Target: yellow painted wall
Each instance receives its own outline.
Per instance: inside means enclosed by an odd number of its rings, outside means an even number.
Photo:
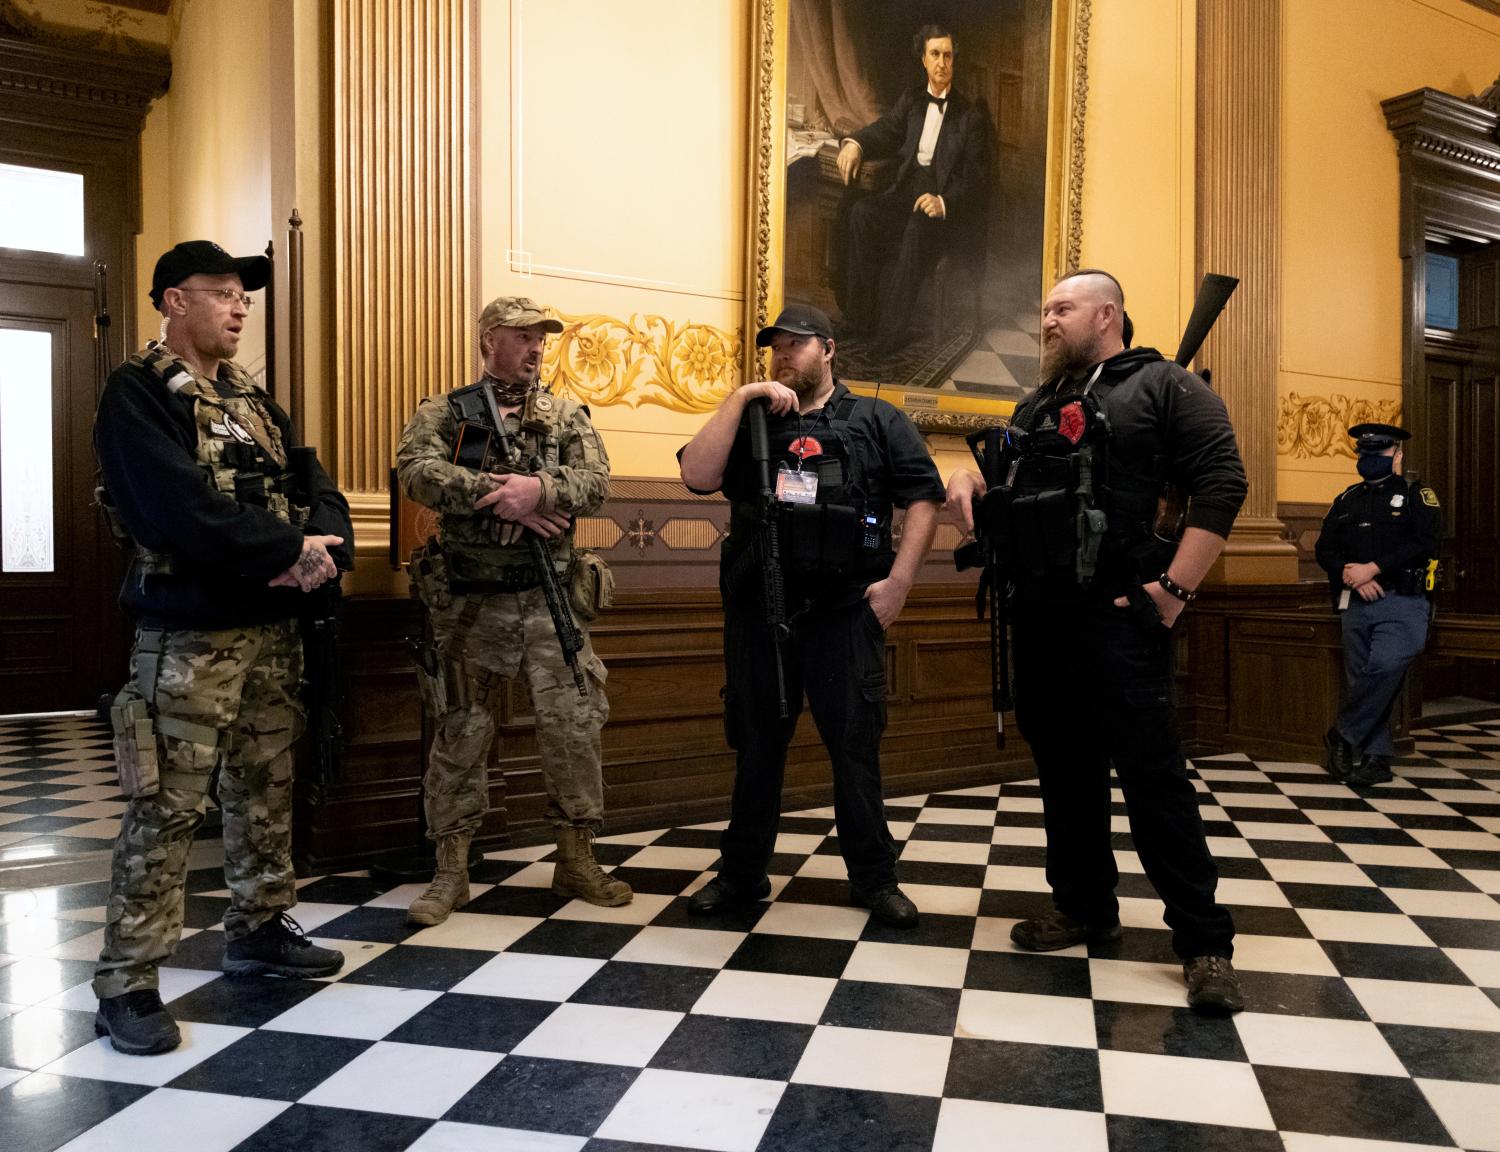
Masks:
[[[1482,90],[1500,74],[1500,19],[1460,0],[1284,0],[1283,241],[1283,309],[1278,393],[1399,400],[1401,380],[1402,273],[1398,251],[1399,195],[1397,149],[1380,110],[1380,101],[1426,85],[1463,97]],[[1327,502],[1351,481],[1352,471],[1348,458],[1303,458],[1280,456],[1277,493],[1281,501]]]
[[[170,202],[167,192],[168,182],[160,179],[155,174],[170,171],[170,122],[172,99],[170,93],[158,99],[149,110],[141,135],[142,205],[142,231],[136,239],[136,306],[137,330],[126,339],[126,355],[158,335],[161,316],[151,306],[149,296],[153,270],[157,258],[177,241],[172,232]]]

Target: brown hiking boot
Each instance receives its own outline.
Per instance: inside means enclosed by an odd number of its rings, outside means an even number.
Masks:
[[[556,830],[558,853],[551,889],[555,895],[578,898],[593,904],[609,907],[627,904],[633,899],[633,892],[625,882],[611,877],[600,868],[592,853],[593,830],[585,826],[573,825],[557,825]]]
[[[1108,942],[1119,939],[1122,934],[1122,925],[1117,921],[1108,925],[1089,925],[1075,920],[1060,911],[1054,911],[1045,916],[1021,921],[1013,925],[1010,935],[1012,942],[1025,950],[1037,952],[1055,951],[1081,943]]]
[[[1203,1014],[1224,1015],[1241,1011],[1244,1006],[1243,992],[1238,978],[1229,959],[1221,956],[1198,956],[1184,963],[1184,976],[1188,989],[1188,1001],[1191,1008]]]
[[[464,907],[470,900],[467,863],[472,832],[462,832],[440,837],[437,844],[437,868],[434,878],[424,893],[410,904],[407,920],[410,924],[432,926],[443,923],[454,910]]]

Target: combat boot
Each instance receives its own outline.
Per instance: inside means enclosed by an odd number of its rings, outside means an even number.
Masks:
[[[149,1055],[167,1052],[179,1046],[181,1037],[176,1023],[164,1007],[158,989],[133,990],[118,996],[100,1000],[94,1024],[96,1036],[109,1036],[111,1044],[119,1053],[134,1055]]]
[[[1329,775],[1335,780],[1341,783],[1348,782],[1354,767],[1354,749],[1335,726],[1326,732],[1324,740],[1326,754],[1325,767]]]
[[[437,844],[437,871],[426,891],[409,905],[407,920],[410,924],[432,926],[443,923],[452,912],[467,905],[470,900],[468,877],[468,855],[473,832],[464,831],[439,837]]]
[[[1351,788],[1364,788],[1390,782],[1394,779],[1389,758],[1383,755],[1369,754],[1364,756],[1359,765],[1349,775],[1346,782]]]
[[[575,897],[597,905],[609,907],[627,904],[633,899],[633,892],[625,882],[611,877],[600,868],[592,853],[593,829],[578,825],[559,825],[556,829],[558,852],[552,885],[553,893],[560,896]]]
[[[221,965],[222,971],[234,975],[272,975],[295,978],[310,978],[332,976],[344,965],[344,955],[336,950],[313,944],[295,920],[284,912],[278,914],[247,935],[228,941]]]

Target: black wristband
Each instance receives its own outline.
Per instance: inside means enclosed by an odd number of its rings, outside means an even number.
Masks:
[[[1183,587],[1171,579],[1165,571],[1158,578],[1159,585],[1170,595],[1186,604],[1194,601],[1197,597],[1198,593]]]

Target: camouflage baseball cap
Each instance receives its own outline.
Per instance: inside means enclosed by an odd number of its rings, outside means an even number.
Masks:
[[[561,333],[565,327],[559,320],[547,316],[542,308],[528,297],[497,297],[484,308],[479,321],[478,330],[480,336],[494,327],[527,327],[540,324],[547,333]]]

